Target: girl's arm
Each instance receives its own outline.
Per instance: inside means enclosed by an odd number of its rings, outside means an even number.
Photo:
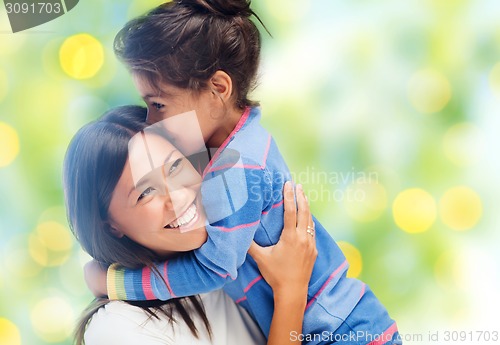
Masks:
[[[296,195],[298,211],[295,206],[293,189],[288,182],[284,188],[284,203],[285,211],[283,231],[279,241],[276,245],[268,247],[261,247],[254,242],[248,252],[256,262],[264,278],[270,284],[274,294],[274,312],[267,345],[283,345],[300,343],[297,336],[302,332],[302,322],[307,299],[307,287],[317,254],[315,237],[307,233],[308,227],[313,224],[308,204],[301,187],[298,186]],[[136,323],[128,317],[124,317],[119,314],[103,314],[95,316],[85,334],[85,342],[90,345],[107,344],[117,342],[124,344],[135,344],[139,342],[146,344],[175,343],[175,337],[170,340],[168,331],[160,337],[150,334],[151,329],[140,331],[145,327],[143,321]],[[110,332],[110,329],[120,328],[121,332]],[[99,270],[98,266],[94,267]],[[105,279],[105,275],[101,278]]]
[[[106,284],[103,286],[102,274],[97,275],[95,280],[93,274],[87,275],[87,283],[92,291],[100,295],[108,295],[110,299],[133,300],[149,300],[156,299],[167,300],[171,298],[193,295],[218,289],[237,278],[237,270],[243,263],[260,222],[262,211],[272,203],[280,204],[281,200],[272,200],[272,182],[266,169],[253,161],[242,157],[235,161],[233,152],[218,157],[217,162],[205,176],[202,186],[203,201],[209,223],[206,227],[208,234],[207,242],[197,249],[156,265],[156,271],[148,267],[136,270],[127,269],[113,264],[108,268]]]
[[[254,242],[250,248],[249,253],[255,260],[264,278],[270,285],[273,290],[274,298],[274,312],[267,345],[275,345],[295,344],[300,343],[298,335],[302,333],[302,325],[307,299],[308,284],[317,255],[316,244],[314,236],[313,223],[308,204],[301,186],[298,186],[296,195],[298,212],[295,207],[293,188],[287,183],[284,190],[284,205],[285,209],[284,228],[279,241],[276,245],[269,247],[261,247]]]

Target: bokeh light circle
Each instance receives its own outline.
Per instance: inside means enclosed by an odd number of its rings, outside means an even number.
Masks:
[[[413,75],[409,82],[409,86],[408,91],[410,100],[412,104],[419,112],[427,114],[437,112],[443,109],[447,105],[451,98],[452,93],[449,81],[440,72],[429,69],[425,69],[417,72]]]
[[[104,50],[102,44],[94,37],[88,34],[77,34],[66,39],[63,43],[59,51],[59,58],[61,66],[65,73],[71,77],[77,79],[87,79],[96,75],[99,71],[104,63]]]
[[[436,203],[433,197],[426,191],[418,188],[413,188],[402,191],[396,198],[393,203],[393,215],[395,222],[399,228],[408,233],[420,233],[428,230],[435,221],[437,212],[436,207]]]
[[[439,210],[440,216],[444,224],[454,230],[461,231],[467,230],[473,228],[478,223],[481,218],[483,209],[481,199],[475,191],[465,186],[460,186],[449,189],[442,197],[439,203]]]
[[[6,123],[0,122],[0,168],[7,166],[12,163],[19,153],[20,148],[19,143],[19,138],[16,130]]]
[[[57,297],[50,297],[38,302],[33,308],[31,312],[31,321],[36,334],[42,339],[47,342],[62,342],[72,335],[74,324],[74,312],[70,304],[64,299]]]
[[[360,251],[356,247],[349,243],[344,241],[338,241],[337,243],[347,260],[349,264],[349,268],[347,273],[347,277],[353,278],[357,278],[361,274],[363,265],[362,261],[362,257]]]
[[[41,265],[48,267],[61,265],[70,257],[73,241],[70,231],[64,226],[57,222],[52,221],[48,221],[39,224],[34,232],[29,239],[29,250],[30,254],[35,261]]]
[[[21,345],[21,336],[18,327],[13,323],[9,320],[5,318],[0,318],[0,344],[4,345]]]

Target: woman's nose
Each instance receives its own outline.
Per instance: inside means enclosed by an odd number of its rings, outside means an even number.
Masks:
[[[175,179],[169,178],[167,173],[168,165],[164,165],[161,170],[161,183],[163,191],[165,207],[171,211],[177,211],[182,209],[185,207],[186,197],[186,187],[175,182]]]
[[[162,195],[165,209],[169,211],[178,212],[176,211],[182,210],[185,206],[185,194],[183,190],[178,188],[172,188],[170,185],[170,188],[167,187]]]
[[[170,193],[167,191],[163,193],[162,192],[163,202],[164,205],[167,210],[174,210],[175,208],[174,206],[175,202],[171,197]]]
[[[170,210],[177,210],[182,207],[182,203],[183,195],[182,188],[177,185],[168,179],[163,172],[161,187],[164,200],[165,207]]]

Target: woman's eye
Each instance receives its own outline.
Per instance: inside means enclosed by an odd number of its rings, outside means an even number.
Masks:
[[[149,187],[139,196],[138,201],[142,200],[143,198],[151,194],[154,190],[154,189],[155,188]]]
[[[169,175],[171,174],[179,167],[183,160],[183,158],[180,158],[178,159],[173,163],[169,169]]]
[[[159,110],[164,107],[164,105],[156,102],[153,102],[152,105],[156,110]]]

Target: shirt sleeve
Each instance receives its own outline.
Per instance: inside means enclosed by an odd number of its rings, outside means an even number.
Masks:
[[[230,151],[227,155],[221,155],[216,164],[208,167],[204,177],[201,189],[202,198],[209,225],[207,225],[208,239],[200,248],[170,260],[157,264],[154,269],[146,268],[133,270],[113,265],[108,269],[107,286],[109,299],[134,300],[168,299],[208,292],[223,287],[225,283],[237,279],[237,269],[242,265],[260,222],[262,212],[271,201],[272,195],[271,178],[266,169],[252,160],[245,159]]]

